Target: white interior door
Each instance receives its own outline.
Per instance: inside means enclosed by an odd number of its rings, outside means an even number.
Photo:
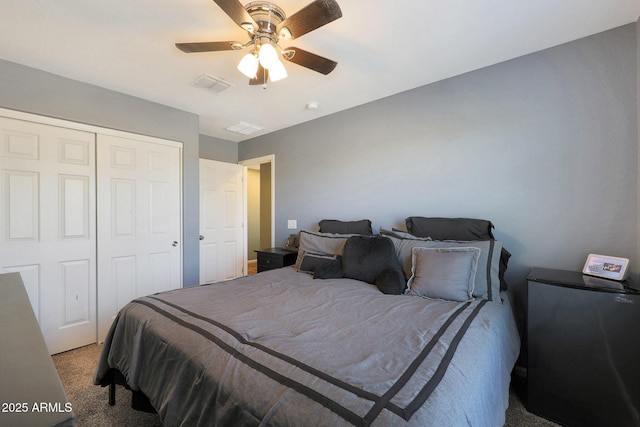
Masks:
[[[246,167],[236,164],[200,159],[199,175],[200,191],[200,284],[211,283],[243,276],[247,260],[246,245],[245,217]]]
[[[135,297],[182,287],[182,265],[181,218],[182,206],[181,183],[181,147],[176,143],[167,145],[115,136],[98,135],[97,146],[98,240],[98,341],[103,341],[118,310]]]
[[[51,354],[96,342],[96,278],[95,191],[94,165],[95,159],[95,134],[88,132],[0,117],[1,150],[0,155],[2,205],[0,211],[1,224],[0,267],[10,272],[20,272],[36,316]]]

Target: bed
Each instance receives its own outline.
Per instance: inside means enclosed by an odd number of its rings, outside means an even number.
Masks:
[[[166,426],[257,425],[290,426],[312,425],[317,426],[431,426],[454,425],[497,426],[504,425],[511,371],[519,353],[520,341],[508,297],[499,290],[495,256],[502,248],[491,245],[488,261],[479,257],[483,242],[449,242],[444,253],[438,242],[394,233],[372,237],[300,232],[300,252],[296,265],[224,282],[161,293],[133,300],[119,312],[105,342],[93,382],[105,386],[120,382],[147,398]],[[395,255],[389,258],[394,270],[402,269],[406,288],[406,256],[425,251],[430,256],[454,253],[457,259],[471,260],[474,285],[481,281],[478,292],[471,289],[466,298],[428,298],[423,295],[380,291],[393,275],[376,273],[374,280],[359,280],[353,272],[347,275],[351,241],[384,243],[386,250],[391,247]],[[371,266],[360,257],[356,270],[389,269],[367,245],[365,258],[374,258]],[[345,265],[341,275],[331,268],[320,269],[339,260]],[[414,265],[410,265],[414,283],[421,279]],[[491,298],[486,297],[490,286],[497,290]],[[467,281],[469,271],[454,280]]]

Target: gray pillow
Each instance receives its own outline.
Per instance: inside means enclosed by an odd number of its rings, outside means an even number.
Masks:
[[[387,235],[394,244],[398,258],[403,265],[403,269],[408,278],[411,276],[412,259],[412,249],[415,247],[442,248],[453,247],[476,247],[480,249],[480,255],[476,272],[475,285],[473,295],[476,298],[486,299],[492,301],[501,302],[500,293],[499,266],[502,243],[496,240],[476,241],[431,241],[419,238],[399,238],[393,235]]]
[[[412,252],[412,275],[409,280],[407,294],[417,296],[454,301],[467,301],[473,298],[475,278],[480,252],[480,248],[470,247],[442,248],[435,248],[413,247]]]
[[[434,240],[430,237],[422,237],[414,235],[410,233],[395,229],[390,230],[380,227],[379,231],[380,235],[391,236],[401,239],[407,239],[420,240],[431,241]]]
[[[495,239],[492,231],[495,227],[490,221],[481,219],[457,218],[420,217],[415,216],[406,218],[405,223],[409,233],[419,237],[429,237],[435,240],[452,240],[461,241],[484,240]],[[501,290],[508,290],[508,285],[504,277],[507,269],[511,253],[503,247],[501,251],[499,269],[499,276],[501,284]]]
[[[300,271],[301,265],[305,254],[309,253],[319,255],[342,255],[344,246],[346,241],[351,235],[334,234],[330,233],[318,233],[306,231],[300,231],[299,236],[299,244],[297,260],[294,266],[297,271]]]

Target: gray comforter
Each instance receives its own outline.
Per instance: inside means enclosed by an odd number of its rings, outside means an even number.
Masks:
[[[511,371],[519,351],[519,340],[510,305],[481,300],[465,303],[438,301],[409,296],[383,295],[375,286],[349,279],[316,280],[289,267],[221,283],[172,291],[137,299],[121,309],[106,339],[94,381],[99,385],[112,367],[123,373],[130,388],[146,393],[166,426],[238,426],[242,425],[311,426],[366,425],[383,426],[503,426]]]

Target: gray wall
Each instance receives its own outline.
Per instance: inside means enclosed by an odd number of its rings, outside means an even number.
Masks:
[[[636,24],[632,24],[436,83],[238,144],[240,160],[272,154],[276,156],[276,244],[281,244],[288,235],[287,219],[297,219],[299,229],[316,229],[320,218],[352,220],[369,217],[377,227],[404,227],[404,218],[410,215],[484,218],[495,222],[496,236],[513,253],[507,278],[521,301],[527,271],[533,266],[581,270],[589,252],[630,258],[633,271],[638,273],[638,77]]]
[[[198,178],[199,130],[198,116],[193,114],[137,98],[6,61],[0,59],[0,107],[140,134],[183,142],[183,194],[184,204],[183,217],[184,221],[183,230],[184,234],[183,281],[185,286],[197,285],[199,281]]]
[[[238,163],[238,143],[200,134],[199,139],[199,153],[200,158],[230,163]]]

